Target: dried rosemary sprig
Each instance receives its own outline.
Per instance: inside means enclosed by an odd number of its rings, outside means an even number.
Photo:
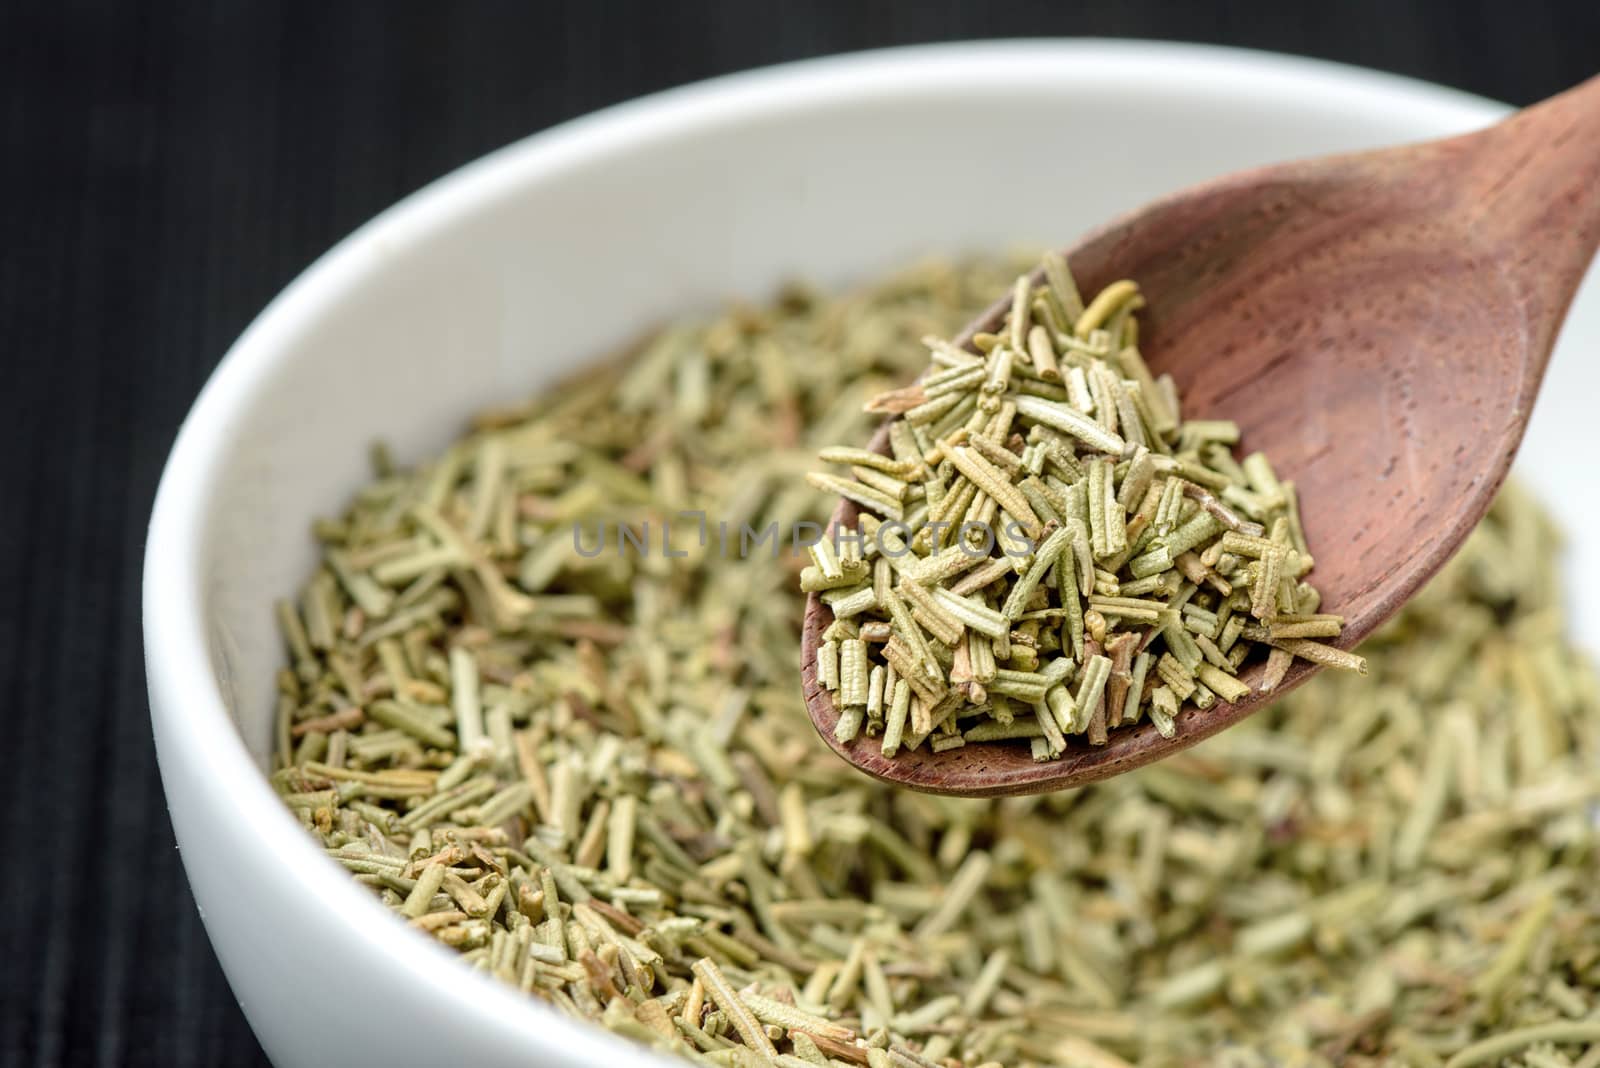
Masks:
[[[792,482],[819,444],[863,433],[860,401],[913,371],[921,335],[956,329],[1017,267],[921,268],[844,299],[799,292],[656,338],[626,365],[589,373],[523,410],[481,417],[473,433],[427,466],[402,470],[380,453],[375,477],[342,517],[317,524],[325,563],[281,614],[290,663],[280,676],[277,790],[323,848],[415,931],[459,950],[466,963],[596,1024],[702,1063],[889,1065],[1239,1065],[1488,1064],[1519,1056],[1529,1068],[1579,1057],[1600,1006],[1600,888],[1593,876],[1600,777],[1600,705],[1591,673],[1563,636],[1552,535],[1531,503],[1508,495],[1448,570],[1368,647],[1373,678],[1321,677],[1235,730],[1160,765],[1069,794],[978,803],[897,792],[848,770],[815,739],[795,680],[804,571],[850,580],[864,564],[850,550],[822,561],[719,548],[715,524],[820,522],[830,501]],[[909,742],[918,732],[903,674],[879,664],[868,673],[864,723]],[[600,520],[651,525],[651,551],[577,552],[571,524]],[[674,524],[685,557],[659,551],[660,519],[701,507],[712,521],[707,545]],[[1024,691],[1030,683],[981,658],[971,669]],[[975,564],[949,590],[968,599],[986,577]],[[879,632],[852,622],[835,637],[841,647]]]
[[[916,384],[877,395],[866,410],[895,413],[888,457],[841,446],[820,450],[822,461],[850,468],[852,477],[811,472],[809,484],[855,503],[863,513],[854,535],[875,572],[833,585],[822,599],[860,626],[878,624],[883,640],[862,646],[864,672],[882,664],[901,673],[916,730],[884,741],[885,757],[916,749],[1028,740],[1037,761],[1060,758],[1071,735],[1102,746],[1111,731],[1149,717],[1160,734],[1173,738],[1180,706],[1235,702],[1253,691],[1239,672],[1256,647],[1269,651],[1260,690],[1275,688],[1293,656],[1365,673],[1362,657],[1322,642],[1340,635],[1342,617],[1318,612],[1321,596],[1304,579],[1311,566],[1292,483],[1281,482],[1263,453],[1233,458],[1240,431],[1231,421],[1183,421],[1171,376],[1153,377],[1138,351],[1136,311],[1145,303],[1133,281],[1115,281],[1084,306],[1063,256],[1050,254],[1039,286],[1020,276],[1002,328],[974,338],[975,353],[929,335],[930,362]],[[829,671],[818,673],[840,711],[838,740],[849,741],[875,724],[863,720],[866,695]],[[820,650],[819,669],[837,651]]]

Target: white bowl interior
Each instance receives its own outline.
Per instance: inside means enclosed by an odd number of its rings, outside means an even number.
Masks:
[[[442,955],[391,951],[383,940],[402,941],[375,904],[359,905],[344,874],[293,843],[298,830],[224,737],[223,706],[258,766],[269,751],[272,677],[282,658],[269,603],[296,590],[314,562],[309,519],[337,511],[366,477],[366,446],[381,437],[407,462],[445,446],[474,409],[527,394],[670,317],[714,307],[727,296],[761,298],[787,277],[842,284],[920,255],[1069,242],[1087,227],[1171,189],[1250,164],[1458,132],[1494,118],[1496,106],[1448,91],[1351,69],[1261,55],[1168,46],[1083,43],[928,48],[810,63],[711,83],[629,105],[504,150],[427,189],[352,236],[285,293],[240,340],[187,423],[166,478],[151,534],[147,624],[158,741],[175,817],[203,908],[232,884],[198,872],[188,807],[223,798],[238,828],[271,835],[279,864],[297,869],[287,893],[349,907],[344,923],[378,932],[360,942],[372,968],[383,962],[424,972],[408,980],[438,1005],[490,1004],[497,1014],[460,1007],[453,1049],[474,1049],[466,1024],[498,1036],[483,1052],[492,1064],[522,1041],[551,1043],[552,1064],[588,1057],[573,1028],[533,1008],[507,1010],[482,981],[448,970],[452,991],[438,975]],[[1572,491],[1592,477],[1579,442],[1595,443],[1597,430],[1580,409],[1600,384],[1600,370],[1578,354],[1600,343],[1600,293],[1592,279],[1570,320],[1523,457],[1522,470],[1573,531],[1577,588],[1600,581],[1600,499]],[[273,999],[300,997],[307,1032],[317,1033],[316,982],[277,995],[243,979],[250,952],[273,960],[274,931],[235,937],[207,916],[225,966],[272,1055],[295,1062],[311,1047],[272,1021],[292,1015]],[[1600,632],[1598,611],[1584,598],[1579,626],[1591,644]],[[408,1064],[425,1049],[405,1043],[397,1054]]]

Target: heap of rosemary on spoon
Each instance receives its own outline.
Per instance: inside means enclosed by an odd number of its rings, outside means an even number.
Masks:
[[[1268,650],[1259,690],[1273,691],[1295,656],[1364,673],[1363,658],[1316,640],[1339,635],[1342,617],[1319,612],[1320,595],[1304,578],[1312,566],[1293,483],[1281,481],[1261,452],[1235,459],[1238,427],[1221,420],[1184,420],[1171,376],[1153,377],[1138,350],[1139,288],[1127,279],[1108,286],[1085,305],[1063,257],[1046,255],[1043,285],[1019,277],[1001,330],[975,336],[976,354],[933,336],[924,339],[931,361],[916,384],[874,396],[866,410],[891,413],[888,456],[847,446],[824,448],[820,459],[848,468],[850,476],[814,472],[810,482],[859,506],[859,527],[815,542],[801,584],[831,608],[834,618],[816,652],[816,675],[840,710],[834,736],[847,743],[863,730],[879,735],[885,758],[928,744],[935,753],[972,744],[1027,740],[1037,761],[1061,757],[1072,734],[1103,746],[1110,731],[1148,717],[1163,736],[1173,737],[1177,710],[1188,700],[1202,709],[1251,693],[1239,670],[1255,648]]]

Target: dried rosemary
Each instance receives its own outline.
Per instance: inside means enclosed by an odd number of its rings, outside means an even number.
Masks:
[[[488,415],[438,460],[407,470],[380,453],[374,478],[342,517],[317,523],[324,561],[297,600],[278,606],[289,660],[279,679],[276,789],[322,847],[416,932],[459,950],[464,961],[573,1015],[704,1064],[901,1066],[1519,1064],[1540,1068],[1577,1061],[1600,1016],[1600,884],[1593,878],[1600,779],[1600,703],[1592,675],[1564,639],[1552,534],[1530,502],[1508,495],[1448,570],[1368,647],[1372,678],[1321,677],[1240,727],[1157,766],[1069,794],[978,803],[896,792],[847,769],[815,739],[795,680],[803,586],[841,590],[882,569],[849,546],[789,557],[737,546],[739,527],[821,521],[830,500],[795,482],[821,443],[862,439],[861,402],[914,371],[921,335],[951,332],[1016,271],[1013,266],[925,267],[836,300],[793,289],[771,304],[663,333],[622,366],[595,370],[523,409]],[[974,596],[1000,574],[947,553],[918,564],[942,596],[894,598],[901,576],[884,574],[885,601],[909,615],[991,627],[1005,601]],[[906,746],[931,729],[904,682],[940,645],[931,632],[866,670],[863,727]],[[860,695],[863,644],[884,641],[884,626],[858,613],[835,635],[836,671]],[[1050,664],[1026,670],[981,653],[968,666],[1026,700]],[[1152,585],[1097,593],[1102,619],[1156,596]],[[650,539],[589,555],[600,519]],[[666,556],[659,524],[685,508],[706,512],[708,534],[675,522]],[[1214,609],[1191,598],[1176,611],[1208,630]],[[1044,521],[1053,495],[1035,492],[1026,502]],[[1023,715],[990,728],[1031,737]],[[1079,366],[1060,352],[1056,373],[1069,384]],[[1061,717],[1086,715],[1069,692]],[[901,467],[855,465],[901,479]]]
[[[1340,634],[1341,617],[1319,612],[1320,594],[1304,579],[1311,566],[1292,483],[1281,482],[1263,453],[1233,458],[1239,428],[1227,421],[1183,421],[1171,376],[1152,377],[1138,350],[1136,313],[1144,301],[1133,281],[1113,282],[1085,306],[1063,257],[1048,255],[1041,285],[1017,278],[1010,309],[998,333],[977,335],[972,353],[932,335],[924,339],[932,359],[916,385],[878,394],[866,410],[896,413],[888,457],[840,446],[820,450],[821,460],[849,468],[852,477],[811,472],[809,484],[855,503],[862,513],[851,537],[874,570],[831,585],[825,599],[847,631],[877,623],[878,641],[860,643],[867,662],[893,667],[919,730],[884,740],[883,755],[892,757],[928,742],[934,751],[970,743],[1028,740],[1036,760],[1059,759],[1073,734],[1104,745],[1110,731],[1148,717],[1162,735],[1173,738],[1181,705],[1236,701],[1253,691],[1239,672],[1256,647],[1269,651],[1260,689],[1273,690],[1293,656],[1365,673],[1363,658],[1320,641]],[[845,743],[878,726],[863,716],[866,695],[819,671],[840,712],[836,736]]]

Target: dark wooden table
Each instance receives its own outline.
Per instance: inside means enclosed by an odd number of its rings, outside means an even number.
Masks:
[[[1528,103],[1600,70],[1600,5],[1590,0],[1304,3],[1134,0],[927,0],[810,5],[792,0],[731,0],[724,4],[592,1],[567,5],[394,3],[8,4],[0,11],[0,669],[0,843],[0,1065],[238,1064],[264,1060],[214,960],[183,878],[157,778],[146,710],[137,609],[144,528],[160,468],[181,417],[224,349],[271,296],[330,244],[398,197],[484,152],[553,123],[630,97],[722,72],[825,53],[931,40],[1032,35],[1140,36],[1234,44],[1325,57],[1418,76],[1515,103]]]

